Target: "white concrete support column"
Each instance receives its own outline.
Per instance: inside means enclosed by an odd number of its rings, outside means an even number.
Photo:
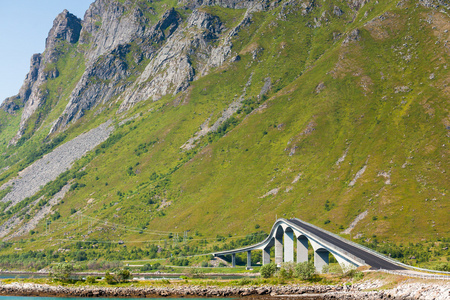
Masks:
[[[284,262],[293,262],[294,260],[294,237],[292,229],[291,231],[289,231],[287,230],[284,234]]]
[[[234,253],[232,255],[232,267],[236,267],[236,257]]]
[[[355,264],[336,254],[333,254],[336,259],[344,272],[344,273],[350,270],[355,269],[359,266]]]
[[[247,251],[247,269],[250,269],[251,267],[251,251]]]
[[[299,236],[297,239],[297,263],[306,262],[308,262],[308,239],[304,236]]]
[[[270,262],[270,250],[271,248],[269,247],[267,247],[262,250],[262,255],[263,265],[269,264]]]
[[[324,266],[329,264],[329,251],[328,251],[324,249],[320,249],[314,252],[314,265],[317,273],[322,273],[323,268]]]
[[[277,264],[281,264],[283,261],[283,245],[282,236],[280,237],[275,237],[274,242],[275,240],[275,263]]]

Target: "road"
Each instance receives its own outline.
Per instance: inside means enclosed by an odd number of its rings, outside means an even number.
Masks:
[[[367,264],[371,266],[371,269],[401,270],[405,270],[405,268],[394,264],[382,258],[364,250],[356,247],[337,238],[327,233],[317,229],[296,219],[290,219],[289,221],[297,226],[306,230],[324,240],[342,249],[359,258],[364,260]]]

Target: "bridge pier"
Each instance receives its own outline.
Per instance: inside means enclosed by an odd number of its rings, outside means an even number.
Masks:
[[[274,238],[275,254],[275,264],[279,265],[279,264],[283,263],[284,254],[283,251],[283,240],[284,230],[282,226],[278,226],[278,227],[276,230]]]
[[[250,269],[251,267],[251,251],[247,251],[247,269]]]
[[[262,264],[265,265],[270,263],[270,251],[271,247],[267,247],[262,250]]]
[[[308,239],[304,236],[300,236],[298,237],[297,238],[297,263],[306,262],[308,262]]]
[[[277,264],[281,264],[283,261],[283,246],[282,237],[275,237],[275,263]]]
[[[236,257],[234,252],[232,255],[232,266],[233,268],[236,267]]]
[[[293,231],[288,229],[287,228],[285,232],[284,235],[284,262],[293,262],[294,260],[294,235]]]
[[[314,265],[317,273],[323,273],[323,268],[324,266],[329,264],[329,251],[324,249],[318,249],[318,250],[314,252]]]

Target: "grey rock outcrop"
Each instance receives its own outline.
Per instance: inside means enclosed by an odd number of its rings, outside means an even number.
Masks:
[[[365,4],[369,2],[371,0],[347,0],[348,6],[352,9],[356,11],[357,11],[362,8]]]
[[[50,31],[46,40],[46,45],[45,49],[44,60],[47,63],[52,63],[59,58],[57,46],[60,42],[64,41],[73,44],[77,43],[79,39],[82,26],[81,25],[81,20],[74,15],[70,13],[66,10],[65,10],[57,16],[53,23],[53,26]]]
[[[125,95],[119,111],[124,111],[138,102],[149,99],[155,101],[167,94],[171,93],[175,94],[185,89],[189,86],[189,82],[208,73],[210,69],[220,66],[230,57],[232,47],[231,38],[235,35],[246,25],[250,23],[251,15],[247,12],[239,24],[234,28],[228,31],[221,22],[219,18],[195,9],[186,21],[186,26],[180,27],[170,36],[164,45],[156,54],[135,84],[128,88]],[[222,40],[217,47],[213,47],[211,42],[217,40]],[[197,63],[197,69],[194,69],[192,62],[194,59]]]
[[[348,33],[348,34],[344,40],[343,39],[342,45],[346,45],[350,43],[351,42],[359,41],[361,38],[359,29],[355,29]]]
[[[103,38],[104,32],[100,32],[100,37],[93,37],[92,39],[98,42],[103,39],[102,46],[87,55],[89,65],[71,95],[68,103],[63,113],[53,124],[50,133],[63,129],[72,121],[76,121],[83,116],[85,111],[91,109],[99,104],[108,102],[114,97],[124,92],[126,88],[130,83],[122,80],[132,75],[126,60],[127,54],[131,52],[131,44],[119,44],[106,54],[102,53],[117,43]],[[182,21],[181,16],[173,9],[169,9],[155,25],[147,29],[143,28],[139,33],[135,30],[128,30],[119,34],[119,40],[131,41],[134,37],[138,50],[134,49],[134,63],[140,63],[144,57],[151,57],[156,50],[158,45],[173,34]],[[110,7],[106,11],[113,11],[109,13],[98,12],[98,14],[104,18],[112,14],[112,18],[116,17],[115,11],[121,11],[120,7],[115,10]],[[93,18],[93,8],[98,8],[93,5],[101,3],[104,1],[96,1],[86,14],[90,16],[88,19],[88,24]],[[121,22],[126,22],[122,19],[118,24],[114,24],[119,32],[121,27],[126,26],[120,23]],[[173,69],[168,71],[175,72],[177,65],[175,64]],[[136,21],[129,21],[131,28]],[[99,57],[94,61],[97,56]]]
[[[185,6],[186,8],[193,9],[197,8],[203,5],[210,6],[219,6],[228,8],[241,9],[256,9],[260,10],[269,8],[270,0],[247,0],[243,1],[237,0],[179,0],[178,3]]]
[[[334,6],[333,10],[333,14],[337,16],[340,16],[344,14],[344,13],[338,6]]]
[[[80,34],[80,44],[90,45],[90,48],[86,51],[85,56],[88,65],[93,64],[98,57],[116,48],[117,46],[127,44],[136,37],[144,35],[148,21],[140,7],[132,5],[129,1],[122,3],[116,0],[98,0],[91,4],[84,17],[83,23],[83,27]]]
[[[156,13],[146,4],[134,1],[98,0],[91,4],[82,21],[65,11],[56,18],[46,43],[46,50],[43,56],[35,55],[32,60],[32,67],[19,96],[9,101],[2,108],[12,113],[23,105],[24,109],[19,131],[10,143],[15,144],[27,129],[27,121],[46,100],[46,91],[39,88],[49,79],[59,77],[59,70],[52,64],[58,57],[57,44],[62,41],[69,43],[80,42],[76,50],[84,54],[86,70],[71,93],[64,111],[53,123],[49,133],[51,134],[65,129],[68,125],[82,117],[86,111],[116,99],[121,102],[119,112],[126,110],[138,102],[150,99],[154,101],[168,94],[175,94],[186,89],[192,81],[209,73],[211,69],[221,66],[232,56],[232,38],[244,27],[251,22],[252,12],[270,9],[270,0],[250,0],[246,1],[228,0],[179,0],[179,6],[193,10],[184,23],[180,14],[174,9],[168,9],[158,22],[153,24],[147,15]],[[196,9],[206,5],[215,5],[231,8],[247,9],[245,15],[239,24],[233,28],[225,28],[219,18]],[[146,63],[145,69],[130,66],[130,52],[135,65]],[[132,75],[139,79],[132,81],[125,80]]]
[[[78,42],[81,29],[81,20],[66,10],[65,10],[57,16],[46,40],[46,46],[44,55],[38,54],[33,55],[31,59],[30,70],[18,94],[15,98],[15,103],[20,102],[24,107],[22,114],[19,131],[10,143],[15,145],[25,132],[28,120],[33,114],[46,100],[46,91],[40,88],[49,78],[55,78],[60,74],[54,64],[59,56],[58,44],[66,42],[72,44]],[[19,107],[13,107],[17,109]]]

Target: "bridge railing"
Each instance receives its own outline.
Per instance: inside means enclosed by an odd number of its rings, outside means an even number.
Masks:
[[[429,274],[417,274],[409,273],[398,271],[389,270],[383,269],[379,269],[379,271],[380,271],[391,274],[418,278],[425,279],[429,279],[446,280],[450,280],[450,276],[445,275]]]
[[[362,259],[358,257],[339,247],[325,241],[325,242],[327,245],[327,247],[332,249],[338,253],[340,253],[358,262],[363,265],[366,265],[365,260]],[[302,231],[309,236],[313,237],[317,241],[319,241],[319,243],[324,243],[323,239],[322,239],[314,234],[303,228],[301,228],[301,232]],[[299,226],[295,224],[294,224],[290,226]],[[284,220],[286,221],[290,223],[289,220]]]
[[[263,241],[254,245],[252,245],[236,249],[231,250],[227,250],[213,253],[214,256],[227,255],[227,254],[238,253],[257,250],[255,247],[259,247],[260,245],[265,243],[274,233],[276,229],[276,225],[282,222],[290,226],[295,228],[297,225],[290,222],[283,218],[279,218],[275,223],[272,229],[267,238]],[[324,241],[319,237],[305,229],[301,228],[300,232],[302,232],[309,237],[314,239],[320,244],[324,244],[333,251],[344,256],[346,256],[352,260],[356,261],[362,265],[366,265],[364,260],[352,254],[347,251],[342,249],[339,247],[325,241]]]
[[[297,218],[293,218],[308,225],[316,229],[329,234],[330,235],[342,241],[350,244],[358,248],[366,251],[371,253],[372,254],[388,261],[394,264],[402,266],[406,268],[408,268],[426,272],[437,273],[446,274],[450,274],[450,272],[444,271],[433,270],[416,267],[405,264],[394,259],[367,247],[354,242],[350,240],[344,238],[336,234],[326,231],[323,229],[319,227],[304,221]]]

